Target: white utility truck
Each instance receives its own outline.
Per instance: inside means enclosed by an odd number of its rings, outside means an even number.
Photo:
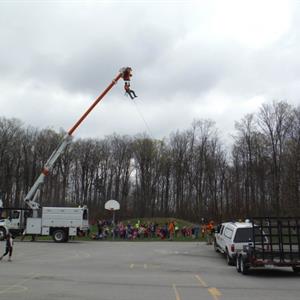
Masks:
[[[121,68],[118,74],[103,92],[99,96],[75,124],[66,134],[60,144],[52,154],[44,166],[41,173],[29,191],[24,200],[25,204],[25,208],[19,209],[10,209],[9,217],[5,219],[0,218],[0,239],[4,239],[8,231],[16,235],[20,234],[52,236],[55,242],[66,242],[71,237],[87,231],[89,227],[88,218],[88,211],[87,207],[41,207],[37,201],[39,197],[45,178],[51,171],[55,163],[60,156],[71,142],[73,137],[72,135],[79,126],[91,111],[119,80],[121,78],[128,84],[132,75],[132,69],[129,67]],[[1,208],[1,212],[6,208]]]
[[[8,231],[15,236],[23,234],[30,235],[35,235],[52,236],[55,242],[64,242],[68,241],[69,237],[74,237],[78,235],[82,235],[86,233],[89,227],[88,214],[88,209],[85,207],[43,207],[40,212],[42,216],[34,217],[30,217],[31,211],[26,209],[12,210],[9,218],[0,220],[0,238],[3,239]]]

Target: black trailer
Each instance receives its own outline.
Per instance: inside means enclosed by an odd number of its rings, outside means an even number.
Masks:
[[[247,274],[250,268],[260,268],[287,267],[291,267],[295,273],[300,273],[300,217],[285,217],[281,218],[271,217],[256,217],[250,219],[252,226],[252,239],[247,246],[244,246],[242,251],[237,254],[236,261],[236,265],[237,271],[243,274]]]

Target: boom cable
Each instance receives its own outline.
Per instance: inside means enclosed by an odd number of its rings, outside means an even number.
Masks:
[[[146,121],[142,113],[139,108],[135,99],[132,99],[132,101],[135,105],[136,109],[138,113],[142,119],[151,138],[154,140],[154,137],[151,131],[149,126]]]

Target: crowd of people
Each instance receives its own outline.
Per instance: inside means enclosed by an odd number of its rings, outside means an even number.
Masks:
[[[113,238],[126,240],[147,239],[151,239],[172,240],[179,237],[186,238],[196,239],[203,238],[201,239],[207,238],[207,243],[211,244],[212,240],[213,228],[214,228],[213,223],[204,224],[195,224],[191,226],[184,226],[180,227],[176,221],[172,220],[167,223],[160,225],[156,222],[152,222],[144,223],[139,220],[133,223],[129,222],[126,223],[122,222],[117,222],[114,225],[113,222],[108,220],[97,220],[96,224],[97,226],[97,233],[92,234],[91,238],[98,240],[104,240],[109,238]]]
[[[212,221],[206,223],[202,222],[201,225],[195,224],[192,226],[183,226],[180,228],[176,221],[172,220],[161,225],[155,222],[142,223],[139,219],[134,224],[129,222],[126,223],[122,222],[117,222],[115,225],[112,221],[104,220],[98,220],[95,225],[97,225],[97,232],[90,235],[92,239],[99,240],[104,240],[113,238],[127,240],[146,239],[150,239],[173,240],[178,237],[194,239],[206,239],[207,244],[212,244],[214,232],[214,222]],[[0,262],[8,253],[9,255],[8,259],[10,262],[13,250],[13,237],[9,232],[6,236],[6,243],[5,252],[0,257]]]

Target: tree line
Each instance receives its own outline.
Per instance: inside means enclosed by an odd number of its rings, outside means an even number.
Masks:
[[[73,142],[59,159],[45,182],[39,201],[42,206],[59,206],[88,205],[92,218],[100,217],[105,214],[104,203],[111,199],[117,200],[121,206],[118,218],[141,217],[176,217],[193,221],[203,218],[212,218],[220,220],[256,215],[300,215],[300,109],[282,101],[262,105],[257,113],[247,115],[241,120],[235,123],[236,130],[231,151],[227,151],[225,143],[221,140],[214,122],[210,120],[198,120],[193,122],[188,130],[172,132],[169,137],[162,140],[155,140],[144,134],[133,136],[120,136],[115,134],[102,139],[80,139]],[[0,185],[5,207],[22,207],[24,197],[41,171],[48,158],[63,138],[65,132],[56,132],[50,129],[41,130],[23,125],[18,119],[9,119],[2,117],[0,121]]]

